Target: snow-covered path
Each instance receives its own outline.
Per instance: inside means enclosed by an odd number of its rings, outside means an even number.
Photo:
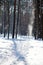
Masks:
[[[14,43],[11,41],[9,41],[4,39],[0,39],[0,65],[8,65],[12,64],[12,62],[16,59],[14,55],[13,57],[12,51],[12,47],[10,46]]]
[[[16,39],[12,40],[8,40],[6,39],[0,38],[0,65],[43,65],[43,41],[39,40],[38,42],[38,40],[30,39],[26,40],[25,38],[25,40],[21,39],[17,39],[16,41]]]

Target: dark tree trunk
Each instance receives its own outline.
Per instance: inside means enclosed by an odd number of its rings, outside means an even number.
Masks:
[[[9,1],[8,4],[8,40],[9,38],[9,33],[10,21],[9,10]]]
[[[35,8],[35,18],[34,29],[35,29],[34,32],[35,39],[38,39],[39,31],[39,0],[34,0]]]
[[[4,33],[4,38],[5,36],[6,31],[5,33],[5,28],[6,16],[6,4],[4,0],[4,22],[3,23],[4,27],[3,25],[4,29],[3,27],[4,31],[3,29]]]
[[[15,27],[15,23],[16,15],[16,0],[14,0],[14,17],[13,28],[12,34],[12,38],[14,38]]]
[[[43,13],[42,15],[42,41],[43,39]]]
[[[43,1],[41,0],[40,1],[40,27],[39,25],[40,29],[40,38],[42,38],[43,40],[43,16],[42,9],[42,5]]]

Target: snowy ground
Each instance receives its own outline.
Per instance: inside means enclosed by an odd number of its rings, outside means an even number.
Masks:
[[[0,65],[43,65],[43,41],[41,40],[34,40],[34,38],[30,37],[32,38],[28,37],[30,38],[26,37],[20,37],[17,39],[12,39],[14,40],[8,39],[10,40],[6,39],[5,39],[1,37],[0,40]]]

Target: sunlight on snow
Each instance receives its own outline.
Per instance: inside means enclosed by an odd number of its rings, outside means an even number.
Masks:
[[[32,37],[27,37],[27,39],[25,35],[25,37],[23,36],[24,37],[20,36],[19,35],[18,39],[11,39],[13,40],[9,39],[9,40],[4,38],[0,38],[0,65],[43,65],[43,41],[39,40],[35,40],[34,37],[32,40]]]

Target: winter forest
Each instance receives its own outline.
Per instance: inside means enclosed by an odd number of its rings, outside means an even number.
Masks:
[[[4,36],[5,38],[6,34],[8,34],[8,38],[9,38],[9,34],[12,34],[12,38],[14,38],[14,34],[17,39],[17,34],[20,35],[29,36],[33,36],[36,38],[34,39],[42,38],[43,40],[43,1],[41,0],[21,0],[23,1],[19,0],[0,0],[0,33],[3,34],[4,32]]]
[[[0,0],[0,65],[43,65],[43,0]]]

